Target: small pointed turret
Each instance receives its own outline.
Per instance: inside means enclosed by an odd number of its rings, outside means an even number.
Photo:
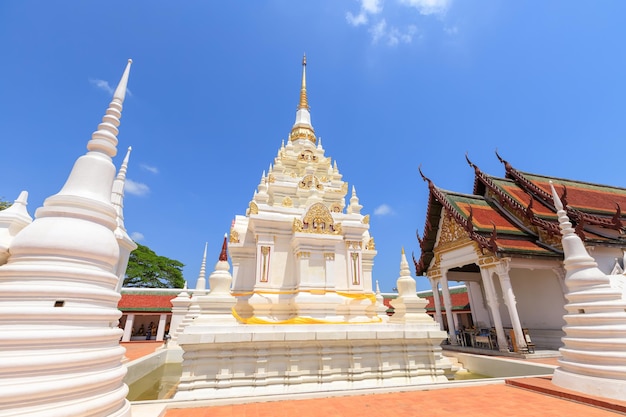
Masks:
[[[359,204],[359,200],[356,194],[356,190],[354,186],[352,188],[352,195],[350,199],[350,204],[348,208],[348,213],[356,214],[360,214],[360,211],[363,206]]]
[[[28,192],[23,190],[11,206],[0,212],[0,265],[5,264],[9,256],[9,250],[10,244],[14,237],[25,227],[32,222],[32,218],[26,208],[27,204]]]
[[[117,227],[114,232],[116,238],[120,249],[120,254],[118,264],[116,268],[116,274],[118,277],[118,282],[116,291],[120,292],[124,280],[125,274],[128,264],[130,253],[137,248],[137,244],[130,237],[125,229],[123,209],[124,188],[130,153],[132,148],[129,146],[125,157],[116,178],[113,183],[111,198],[111,202],[116,211],[117,217]]]
[[[132,149],[129,145],[127,152],[113,184],[111,196],[111,202],[116,209],[117,217],[118,230],[116,230],[116,238],[119,233],[119,230],[126,232],[124,223],[123,210],[124,187],[129,159]]]
[[[205,242],[205,246],[199,274],[196,285],[196,289],[198,292],[198,294],[203,294],[206,289],[206,262],[207,250],[208,242]]]
[[[218,260],[223,262],[224,261],[228,261],[228,257],[227,246],[228,246],[227,239],[227,234],[225,234],[223,243],[220,255],[219,256]]]
[[[418,297],[416,291],[416,284],[415,280],[411,275],[411,273],[404,249],[402,247],[399,278],[397,280],[398,296],[391,303],[395,310],[394,314],[389,322],[432,322],[433,325],[437,325],[432,318],[426,314],[425,308],[427,304],[426,300]]]
[[[313,127],[312,128],[310,117],[310,109],[308,103],[306,88],[306,55],[304,55],[302,63],[303,68],[302,73],[302,80],[299,103],[296,115],[296,120],[289,137],[290,141],[294,141],[300,139],[306,139],[310,141],[314,144],[316,143],[316,139]]]

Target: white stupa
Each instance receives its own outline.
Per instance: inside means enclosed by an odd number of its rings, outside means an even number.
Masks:
[[[425,302],[415,296],[415,285],[403,253],[399,286],[404,290],[394,306],[401,312],[393,323],[388,322],[384,307],[372,289],[372,267],[375,254],[374,240],[369,233],[369,216],[361,214],[361,206],[354,187],[347,206],[348,183],[344,182],[335,162],[326,155],[312,128],[306,89],[306,61],[303,61],[302,85],[295,121],[286,144],[281,145],[273,164],[263,174],[245,215],[236,216],[231,228],[228,248],[233,265],[232,284],[225,249],[209,279],[211,288],[208,294],[197,298],[201,313],[178,336],[177,344],[184,350],[183,373],[175,398],[182,400],[228,398],[303,393],[323,393],[328,391],[426,384],[447,381],[444,368],[449,365],[442,358],[440,342],[448,336],[425,311]]]
[[[620,400],[626,399],[626,294],[623,289],[611,285],[611,279],[598,268],[594,259],[588,254],[583,243],[572,227],[571,223],[553,186],[552,191],[561,229],[566,273],[565,282],[568,291],[566,295],[567,300],[563,341],[564,345],[561,349],[560,367],[555,371],[552,382],[559,386],[588,394]]]
[[[363,215],[354,186],[347,208],[345,200],[349,187],[316,138],[311,121],[306,88],[306,59],[304,59],[299,103],[287,146],[281,146],[270,170],[263,175],[245,216],[236,216],[232,229],[229,248],[233,264],[233,293],[239,299],[235,308],[238,319],[245,323],[333,323],[378,322],[372,285],[373,260],[376,253],[373,239],[369,233],[369,216]]]
[[[117,207],[112,202],[112,192],[121,198],[120,190],[113,187],[117,171],[111,160],[117,153],[117,136],[130,68],[130,60],[104,117],[87,145],[88,152],[77,160],[62,190],[45,200],[44,205],[36,211],[36,219],[17,233],[9,242],[9,255],[0,269],[0,414],[39,416],[130,416],[130,406],[125,397],[128,389],[122,381],[127,369],[121,364],[125,349],[118,344],[123,332],[117,327],[121,312],[116,308],[120,296],[117,291],[121,270],[125,268],[129,251],[120,256],[121,247],[130,248],[132,244],[126,243],[121,218],[121,200],[117,199]],[[15,217],[15,227],[22,226],[28,219],[23,215]]]

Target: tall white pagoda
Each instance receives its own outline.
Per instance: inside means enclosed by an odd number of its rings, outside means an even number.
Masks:
[[[88,152],[77,159],[65,184],[58,193],[47,198],[31,223],[25,209],[25,196],[21,196],[13,207],[0,213],[0,298],[0,415],[20,415],[53,417],[88,416],[130,416],[130,405],[126,398],[128,389],[123,380],[127,370],[121,363],[125,350],[118,344],[123,332],[117,325],[121,312],[117,309],[119,281],[123,275],[133,243],[125,232],[122,214],[123,183],[128,158],[124,162],[118,178],[111,158],[117,154],[117,136],[130,68],[130,60],[105,115],[87,145]]]
[[[564,266],[566,270],[565,283],[567,287],[567,299],[563,342],[564,346],[559,350],[562,356],[559,360],[560,366],[555,371],[552,381],[555,385],[592,395],[620,400],[626,400],[626,290],[599,269],[595,260],[588,253],[580,237],[576,234],[565,209],[554,188],[551,184],[554,201],[561,229],[564,255]]]
[[[348,183],[343,181],[336,164],[327,156],[313,129],[306,91],[306,59],[304,57],[300,98],[295,121],[286,145],[282,145],[268,172],[263,175],[245,216],[236,216],[231,229],[229,248],[233,264],[233,293],[239,299],[235,309],[239,320],[246,323],[275,323],[296,322],[305,323],[370,322],[379,321],[374,306],[375,299],[372,290],[372,270],[375,251],[374,240],[369,233],[369,216],[363,216],[354,187],[347,208],[345,200],[348,190]]]
[[[225,247],[210,280],[209,293],[197,297],[200,314],[178,334],[177,343],[184,350],[183,373],[175,398],[183,400],[226,398],[398,386],[447,381],[444,368],[451,366],[442,358],[440,343],[447,336],[425,310],[425,301],[416,297],[414,280],[411,276],[403,253],[398,287],[404,290],[394,304],[399,314],[394,320],[388,320],[380,299],[372,290],[372,265],[376,252],[373,239],[369,233],[369,216],[363,215],[354,187],[347,205],[348,184],[344,182],[335,162],[326,156],[312,126],[306,90],[306,60],[303,60],[302,84],[296,118],[287,142],[281,146],[273,163],[263,175],[245,215],[236,216],[231,227],[228,249],[233,263],[232,288]]]

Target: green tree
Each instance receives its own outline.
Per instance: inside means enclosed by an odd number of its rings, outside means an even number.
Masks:
[[[183,263],[157,254],[146,246],[139,244],[136,250],[131,252],[124,282],[124,286],[131,287],[156,288],[182,288],[185,282],[182,273]]]
[[[0,198],[0,211],[5,209],[11,206],[12,204],[11,202],[5,201],[1,196]]]

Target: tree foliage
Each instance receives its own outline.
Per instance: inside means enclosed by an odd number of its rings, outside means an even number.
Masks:
[[[183,277],[182,270],[184,266],[181,262],[159,255],[146,246],[139,244],[136,250],[131,252],[124,282],[124,286],[131,287],[154,288],[182,288],[185,282]]]
[[[5,201],[1,196],[0,198],[0,211],[5,209],[11,206],[12,204],[11,202]]]

